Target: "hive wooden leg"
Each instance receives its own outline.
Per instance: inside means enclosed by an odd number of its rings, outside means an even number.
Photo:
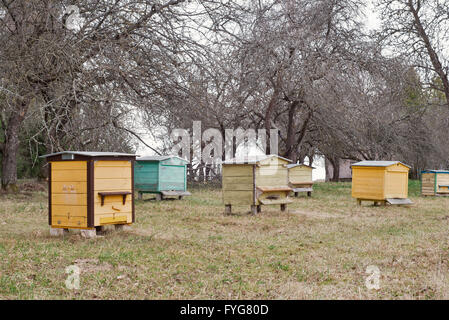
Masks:
[[[257,206],[255,205],[251,205],[251,214],[255,215],[256,213],[257,215]]]
[[[360,206],[362,205],[362,200],[361,199],[357,199],[357,205]]]
[[[178,199],[181,200],[183,199],[183,196],[179,196]]]
[[[280,207],[281,211],[284,212],[287,210],[287,204],[281,204]]]
[[[160,193],[156,194],[156,198],[155,196],[156,201],[161,201],[162,199],[162,194],[158,194]]]
[[[100,235],[104,233],[105,233],[105,227],[103,226],[96,226],[95,228],[96,234]]]
[[[257,213],[260,213],[261,211],[261,205],[258,205],[257,208]]]
[[[138,199],[141,200],[143,199],[143,193],[142,192],[138,192]]]
[[[294,194],[294,197],[298,197],[299,195],[298,191],[297,193],[296,191]]]
[[[311,197],[312,196],[312,192],[310,191],[308,192],[307,193],[308,197]]]
[[[230,205],[225,205],[225,214],[231,214],[232,212],[232,206]]]

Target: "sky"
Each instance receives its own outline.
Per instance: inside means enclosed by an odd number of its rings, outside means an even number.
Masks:
[[[375,29],[379,27],[380,25],[380,20],[378,15],[375,11],[375,7],[374,2],[373,0],[365,0],[366,2],[365,14],[367,18],[366,22],[365,22],[368,29]]]

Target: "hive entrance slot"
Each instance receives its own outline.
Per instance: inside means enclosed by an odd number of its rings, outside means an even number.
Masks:
[[[122,195],[123,199],[123,205],[125,205],[126,201],[126,196],[132,194],[131,192],[125,191],[123,192],[101,192],[97,193],[101,196],[101,206],[105,205],[104,204],[104,200],[106,196],[109,196]]]

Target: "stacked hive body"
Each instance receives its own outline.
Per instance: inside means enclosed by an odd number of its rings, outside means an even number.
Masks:
[[[99,152],[73,152],[70,151],[46,155],[49,171],[49,223],[51,227],[69,229],[73,228],[82,229],[93,229],[100,226],[115,224],[121,225],[134,223],[135,219],[133,192],[133,170],[135,155],[130,154]]]
[[[156,199],[160,200],[166,197],[174,196],[180,198],[191,194],[187,191],[187,180],[186,178],[188,161],[175,156],[150,156],[150,157],[137,158],[135,169],[135,187],[140,199],[144,193],[152,193],[156,195]]]
[[[268,155],[270,156],[251,157],[247,159],[243,160],[234,159],[223,162],[223,179],[222,183],[223,193],[223,200],[226,207],[226,212],[230,214],[232,205],[250,205],[252,213],[260,212],[260,205],[279,204],[282,211],[286,210],[287,204],[292,202],[287,195],[293,190],[288,185],[288,170],[286,166],[291,161],[276,155]]]
[[[412,204],[408,197],[408,175],[410,167],[398,161],[363,161],[352,165],[352,197],[356,198],[359,204],[364,200],[374,201],[376,205],[379,202],[384,204],[388,203],[393,204]]]
[[[296,197],[299,192],[307,192],[307,195],[310,197],[313,190],[312,172],[314,168],[310,166],[303,164],[291,164],[287,165],[289,177],[289,185],[293,190]]]
[[[421,172],[421,185],[422,195],[428,196],[443,195],[441,196],[449,195],[449,171],[443,170],[427,170]]]

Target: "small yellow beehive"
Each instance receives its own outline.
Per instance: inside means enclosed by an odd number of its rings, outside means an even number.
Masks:
[[[293,190],[296,197],[299,192],[307,192],[307,195],[310,197],[313,190],[313,186],[312,171],[316,168],[303,164],[291,164],[287,165],[289,177],[289,185]]]
[[[292,161],[276,155],[267,155],[265,156],[250,157],[247,159],[234,159],[223,162],[222,184],[223,194],[223,199],[227,213],[231,213],[231,205],[249,205],[253,214],[261,211],[261,205],[279,204],[282,212],[287,209],[287,204],[292,202],[288,196],[292,190],[288,185],[288,170],[286,165]]]
[[[409,204],[413,203],[408,198],[408,175],[410,167],[398,161],[362,161],[352,165],[352,197],[357,199],[359,206],[363,200],[374,201],[375,204],[380,203],[384,204],[388,203],[393,204]]]
[[[445,196],[449,195],[449,171],[445,170],[426,170],[421,172],[421,185],[422,195],[427,196],[437,196],[435,195]]]
[[[134,172],[133,168],[136,155],[130,154],[102,152],[77,152],[67,151],[43,156],[47,159],[49,174],[49,224],[51,228],[95,230],[95,228],[107,225],[126,225],[135,222],[134,197]]]

